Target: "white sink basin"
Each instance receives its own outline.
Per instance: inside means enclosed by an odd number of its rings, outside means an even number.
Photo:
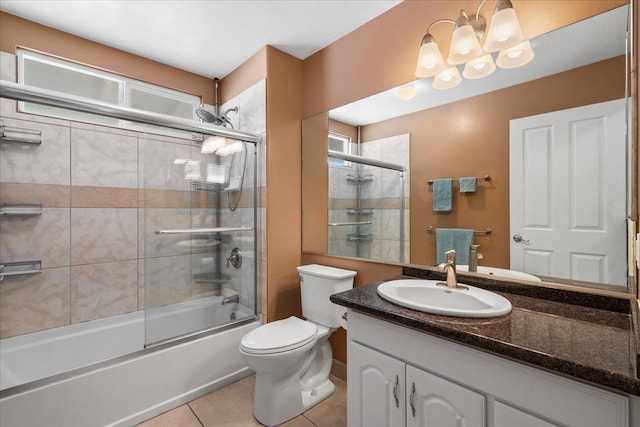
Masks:
[[[498,276],[499,277],[522,280],[534,281],[541,282],[541,279],[536,276],[526,273],[512,270],[493,267],[482,266],[478,266],[478,273]],[[462,272],[468,272],[468,265],[457,265],[455,270]]]
[[[460,317],[471,317],[478,318],[497,317],[510,313],[512,308],[511,303],[502,296],[486,290],[466,285],[458,284],[465,289],[448,288],[444,282],[435,280],[405,279],[385,282],[378,286],[377,291],[379,296],[388,301],[401,306],[419,311],[436,314]]]

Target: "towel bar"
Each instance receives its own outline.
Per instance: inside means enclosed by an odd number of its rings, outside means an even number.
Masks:
[[[490,175],[486,175],[482,177],[475,177],[479,180],[488,181],[492,180]],[[430,185],[432,185],[434,181],[433,179],[429,180],[426,182]],[[454,178],[456,179],[452,179],[452,181],[458,181],[461,179],[459,178]]]
[[[488,235],[492,234],[492,229],[488,228],[487,229],[481,230],[474,230],[474,234]],[[427,232],[431,232],[436,230],[437,229],[432,226],[427,227]]]

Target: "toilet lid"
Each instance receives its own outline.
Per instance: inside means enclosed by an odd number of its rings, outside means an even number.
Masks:
[[[266,324],[255,329],[247,334],[242,338],[240,346],[242,350],[248,353],[261,354],[266,354],[282,352],[300,347],[314,340],[317,334],[317,330],[316,326],[312,324],[295,317],[290,317],[287,319],[281,320]]]

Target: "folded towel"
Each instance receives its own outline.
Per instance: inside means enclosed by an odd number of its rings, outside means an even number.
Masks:
[[[456,264],[465,265],[469,265],[469,253],[470,247],[473,243],[474,231],[471,229],[459,229],[437,228],[436,231],[436,252],[437,256],[436,260],[437,264],[446,262],[446,257],[445,252],[454,249],[456,252]]]
[[[461,177],[459,180],[460,186],[460,190],[458,190],[462,193],[472,193],[476,191],[476,187],[477,179],[476,177]]]
[[[452,179],[438,179],[433,181],[433,212],[448,212],[452,210]]]

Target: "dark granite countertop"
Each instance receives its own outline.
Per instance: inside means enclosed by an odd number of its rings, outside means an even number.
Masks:
[[[483,350],[520,361],[558,373],[627,393],[640,396],[640,380],[637,375],[639,342],[637,338],[638,310],[632,300],[583,294],[576,292],[544,288],[502,280],[459,275],[459,282],[495,291],[508,299],[513,304],[512,312],[506,316],[484,319],[462,318],[429,314],[405,308],[386,301],[378,296],[377,288],[381,281],[330,296],[335,303],[393,323],[436,335]],[[434,271],[405,267],[402,278],[442,279],[441,274]]]

